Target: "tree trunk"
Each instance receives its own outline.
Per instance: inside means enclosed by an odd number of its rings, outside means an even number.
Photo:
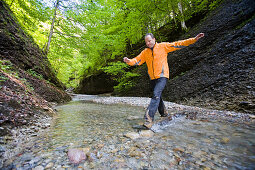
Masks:
[[[178,7],[181,13],[181,23],[182,29],[187,30],[187,28],[185,22],[183,11],[182,0],[180,0],[178,4]]]
[[[172,10],[171,9],[172,13],[172,17],[171,15],[171,13],[169,10],[169,16],[170,22],[172,18],[173,18],[175,25],[177,24],[176,20],[175,16],[176,18],[176,14],[174,6],[172,0],[170,3],[170,7]]]
[[[50,32],[47,45],[46,48],[46,52],[45,50],[46,54],[47,54],[49,50],[51,39],[53,33],[55,18],[56,20],[56,12],[58,8],[59,4],[59,0],[57,0],[55,8],[54,15],[52,21]]]

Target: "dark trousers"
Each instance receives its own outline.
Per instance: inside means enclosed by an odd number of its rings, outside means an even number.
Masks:
[[[157,110],[159,111],[160,115],[164,115],[165,111],[165,106],[161,96],[162,92],[164,89],[168,79],[164,77],[162,77],[158,79],[151,80],[151,84],[153,91],[153,97],[152,97],[149,105],[147,109],[147,113],[148,112],[150,117],[154,120],[155,112],[156,114]],[[146,120],[146,115],[145,118]]]

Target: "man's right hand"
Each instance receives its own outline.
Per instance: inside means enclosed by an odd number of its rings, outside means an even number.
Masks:
[[[130,59],[126,57],[124,57],[123,60],[125,63],[129,63],[130,61]]]

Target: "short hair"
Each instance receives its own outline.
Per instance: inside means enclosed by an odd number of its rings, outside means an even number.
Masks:
[[[146,36],[151,36],[152,40],[153,39],[155,38],[153,34],[151,33],[147,33],[144,38],[148,37]]]

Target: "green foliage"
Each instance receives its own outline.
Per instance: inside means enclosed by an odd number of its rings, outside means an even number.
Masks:
[[[119,83],[118,85],[114,87],[115,91],[120,92],[125,91],[129,89],[134,86],[134,85],[133,81],[132,81],[134,77],[138,77],[141,76],[137,73],[135,73],[127,71],[127,70],[129,67],[128,65],[122,62],[119,61],[117,62],[108,63],[110,64],[107,66],[102,68],[102,70],[108,74],[112,75],[114,80],[115,80]]]
[[[27,70],[27,73],[33,76],[34,77],[35,77],[42,80],[43,78],[43,76],[39,74],[32,69],[28,69],[30,70]]]
[[[135,85],[135,84],[133,80],[134,77],[139,77],[140,75],[136,73],[129,72],[125,72],[127,73],[120,79],[119,78],[119,83],[118,85],[114,87],[114,90],[118,93],[122,93],[128,90],[131,90],[129,89]]]
[[[13,69],[13,66],[11,62],[7,60],[0,60],[0,69],[4,72],[8,73],[9,72]]]
[[[175,80],[184,75],[185,75],[186,72],[181,72],[181,73],[173,78],[173,80]]]
[[[137,74],[124,71],[128,69],[125,64],[120,62],[108,64],[109,61],[121,61],[124,56],[131,52],[125,50],[142,40],[145,33],[150,32],[154,33],[160,28],[168,23],[175,23],[168,28],[175,29],[177,24],[182,20],[188,20],[195,13],[206,11],[212,9],[219,4],[221,0],[155,0],[96,0],[90,1],[86,0],[70,1],[64,1],[60,1],[60,5],[56,12],[56,18],[53,31],[48,58],[54,69],[56,70],[57,76],[67,87],[76,87],[82,78],[96,73],[100,67],[109,74],[113,75],[120,84],[114,88],[119,90],[131,87],[133,78],[138,76]],[[47,1],[45,0],[4,0],[10,7],[23,29],[30,35],[31,35],[40,48],[45,48],[50,30],[55,7],[54,7],[56,0]],[[183,14],[181,14],[177,4],[182,1]]]
[[[44,4],[39,0],[3,0],[7,3],[14,14],[17,20],[25,32],[32,36],[36,43],[42,48],[47,38],[45,32],[48,28],[45,28],[45,24],[50,18],[51,12],[50,8],[44,6]]]
[[[0,74],[0,82],[6,82],[4,81],[8,80],[8,78],[4,76],[1,76]],[[2,87],[1,85],[0,88]]]
[[[121,77],[125,75],[126,74],[126,70],[129,66],[126,64],[122,62],[118,61],[119,62],[115,62],[109,63],[107,67],[103,67],[102,69],[103,71],[116,77]],[[115,79],[117,80],[120,78]]]

